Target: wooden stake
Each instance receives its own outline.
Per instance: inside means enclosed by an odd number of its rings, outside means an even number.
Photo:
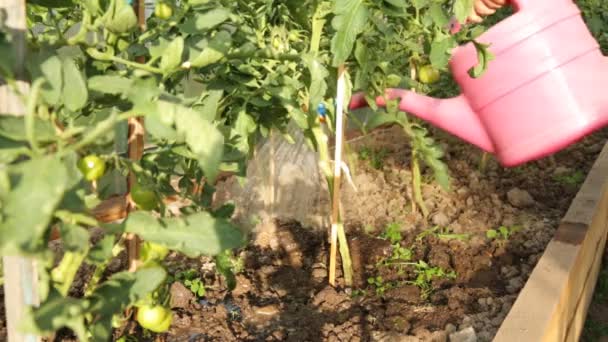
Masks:
[[[4,286],[4,296],[7,333],[9,342],[33,342],[40,341],[40,337],[32,334],[21,334],[18,327],[22,319],[26,306],[39,306],[37,268],[36,263],[33,259],[17,256],[3,256]],[[29,86],[26,82],[22,81],[24,72],[22,63],[25,59],[26,45],[26,4],[24,0],[0,0],[0,11],[6,14],[5,26],[13,36],[13,47],[15,51],[15,58],[16,64],[14,72],[16,79],[16,88],[23,94],[27,93]],[[16,115],[25,115],[25,108],[23,102],[10,86],[0,79],[0,113],[8,113]]]
[[[412,216],[415,217],[417,209],[415,190],[416,186],[415,181],[416,180],[414,166],[414,160],[415,156],[414,154],[414,150],[412,147],[411,159],[412,157],[411,164],[412,162],[411,175],[412,175],[411,190],[410,194],[411,196],[411,204]],[[416,71],[416,67],[413,63],[410,68],[410,79],[415,80],[417,75]],[[416,92],[416,88],[412,86],[411,90],[412,92]]]
[[[144,121],[142,117],[128,119],[128,155],[131,160],[140,160],[143,155],[144,145]],[[134,234],[127,234],[126,245],[128,259],[129,271],[133,272],[137,269],[139,256],[140,238]],[[139,0],[134,2],[134,9],[137,14],[140,30],[145,30],[145,0]],[[135,175],[130,172],[127,184],[127,188],[129,192],[136,181]],[[135,209],[133,202],[129,200],[128,212]],[[144,56],[139,56],[136,60],[140,63],[145,63]]]
[[[343,139],[344,137],[343,120],[345,87],[345,70],[344,65],[341,65],[338,70],[336,105],[336,139],[335,144],[333,189],[331,227],[329,279],[329,283],[335,287],[336,260],[338,233],[338,226],[340,217],[339,213],[341,174]]]

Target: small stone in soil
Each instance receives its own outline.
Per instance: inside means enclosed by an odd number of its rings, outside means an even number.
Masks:
[[[243,295],[247,293],[251,290],[251,281],[246,277],[241,275],[237,275],[236,287],[235,288],[232,292],[233,296],[237,297]]]
[[[479,341],[482,342],[488,342],[492,340],[492,337],[490,333],[486,331],[481,331],[477,336]]]
[[[445,331],[449,334],[456,332],[457,329],[455,325],[451,323],[448,323],[445,327]]]
[[[327,270],[324,268],[314,268],[312,272],[312,277],[317,279],[322,278],[326,278],[328,274]]]
[[[523,286],[523,281],[521,277],[515,277],[511,279],[510,279],[506,288],[509,293],[515,293],[519,291]]]
[[[557,166],[559,167],[556,167],[553,173],[557,176],[563,175],[571,173],[571,169],[567,167],[561,166]]]
[[[475,342],[477,341],[477,337],[475,331],[472,326],[462,330],[451,334],[449,335],[450,341],[451,342]]]
[[[430,335],[431,335],[430,331],[424,328],[417,328],[412,331],[412,334],[424,341],[429,340]]]
[[[194,297],[194,294],[188,289],[180,282],[174,282],[170,288],[170,292],[171,296],[170,303],[171,308],[187,308]]]
[[[434,225],[442,226],[446,226],[449,225],[450,221],[449,218],[444,212],[440,211],[438,212],[432,217],[432,221]]]
[[[491,325],[495,327],[499,327],[504,319],[504,317],[500,316],[498,316],[494,318],[490,321]]]
[[[522,208],[527,207],[534,204],[534,200],[530,194],[526,191],[518,188],[513,188],[507,192],[507,198],[510,204],[518,208]]]
[[[431,334],[429,340],[431,342],[447,342],[448,338],[448,333],[444,331],[436,331],[432,333]]]

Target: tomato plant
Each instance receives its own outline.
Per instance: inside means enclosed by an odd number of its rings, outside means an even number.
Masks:
[[[41,262],[41,306],[29,313],[27,329],[46,335],[67,326],[82,340],[106,339],[111,335],[113,316],[166,286],[166,272],[161,261],[166,248],[189,256],[216,255],[218,271],[225,276],[229,287],[234,288],[233,264],[226,251],[243,245],[243,233],[229,221],[231,210],[212,210],[213,183],[220,172],[231,172],[243,177],[254,146],[274,129],[290,140],[287,128],[292,122],[305,133],[310,147],[318,151],[322,167],[330,186],[332,179],[327,142],[335,121],[335,100],[336,66],[346,64],[348,90],[365,90],[371,96],[382,93],[388,79],[410,87],[418,84],[409,77],[410,64],[431,63],[444,72],[449,48],[468,35],[450,36],[444,26],[452,12],[463,19],[465,1],[434,1],[365,3],[359,0],[316,1],[256,1],[196,0],[156,3],[155,14],[147,18],[144,32],[138,28],[135,10],[125,0],[89,0],[78,2],[28,2],[26,9],[28,18],[26,76],[32,85],[27,100],[28,113],[25,117],[3,116],[0,123],[3,162],[10,165],[0,170],[3,238],[0,242],[0,252],[25,254],[44,260],[51,260],[46,244],[51,227],[59,227],[66,251],[58,265]],[[142,211],[133,211],[121,224],[97,222],[91,211],[95,204],[116,195],[126,195],[115,179],[130,172],[138,178],[129,195]],[[134,272],[121,271],[104,280],[103,273],[110,260],[119,255],[126,234],[136,234],[148,243],[143,246],[143,258],[160,259]],[[143,115],[147,146],[140,161],[129,159],[125,154],[127,119]],[[11,82],[16,61],[12,56],[16,35],[4,29],[0,38],[0,75]],[[95,269],[82,297],[71,297],[68,291],[80,266],[89,263]],[[78,156],[94,154],[105,161],[105,172],[85,173],[85,179],[80,175]],[[178,196],[190,201],[177,216],[163,207],[158,196]],[[88,244],[90,226],[102,226],[107,234],[95,244]],[[24,207],[44,208],[31,216],[11,215]],[[97,179],[100,191],[92,192],[82,180]],[[438,154],[430,153],[429,162],[439,164]],[[316,110],[322,103],[324,110],[322,122]],[[163,247],[159,252],[150,243]]]

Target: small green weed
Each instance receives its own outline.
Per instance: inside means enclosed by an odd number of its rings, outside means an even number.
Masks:
[[[375,169],[380,169],[383,167],[385,158],[388,154],[388,149],[384,148],[376,149],[372,149],[366,146],[359,150],[359,160],[368,160],[371,166]]]
[[[570,174],[556,175],[552,178],[556,181],[563,184],[570,185],[578,185],[582,184],[585,179],[585,175],[582,171],[578,170],[577,170]]]
[[[363,227],[364,232],[369,235],[372,235],[376,230],[377,229],[373,226],[368,224]]]
[[[412,253],[411,249],[401,246],[402,237],[400,225],[396,223],[393,223],[386,226],[385,230],[381,236],[381,237],[390,241],[391,242],[392,250],[391,256],[390,256],[379,261],[377,265],[380,266],[388,266],[394,264],[398,265],[404,261],[409,261],[412,257]],[[399,265],[399,274],[403,273],[402,267]]]
[[[453,233],[447,228],[442,228],[438,226],[433,227],[425,230],[416,236],[416,241],[421,241],[427,236],[435,236],[440,239],[445,240],[452,240],[456,239],[457,240],[466,241],[470,239],[470,234],[464,233],[461,234]]]
[[[458,276],[455,271],[446,272],[443,268],[434,266],[434,267],[431,266],[423,260],[420,260],[416,263],[407,263],[415,267],[416,278],[414,281],[410,281],[406,282],[419,287],[421,291],[421,297],[426,300],[432,292],[432,280],[435,279],[445,278],[450,279],[454,279]]]
[[[353,290],[350,296],[352,297],[350,298],[356,298],[360,297],[365,296],[367,295],[367,291],[363,289],[356,289],[354,290]]]
[[[180,281],[186,287],[194,294],[198,297],[204,297],[206,293],[206,289],[204,283],[201,279],[197,271],[193,269],[188,270],[180,272],[176,274],[176,280]]]
[[[486,233],[486,237],[489,239],[494,240],[498,240],[500,244],[501,243],[504,243],[509,240],[511,236],[522,229],[520,226],[513,226],[509,227],[505,226],[502,226],[497,229],[489,229]]]
[[[391,283],[385,283],[383,278],[381,277],[383,276],[378,276],[374,277],[371,277],[367,279],[368,284],[372,285],[375,289],[375,292],[377,296],[383,297],[386,291],[393,287]]]
[[[393,245],[399,243],[402,239],[401,230],[401,226],[397,223],[392,223],[386,226],[384,232],[379,236],[384,239],[388,239],[391,243]]]

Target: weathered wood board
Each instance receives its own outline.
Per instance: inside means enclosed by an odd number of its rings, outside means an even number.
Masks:
[[[602,255],[605,247],[608,228],[608,144],[606,144],[593,166],[552,239],[493,340],[498,342],[527,341],[578,341],[581,334],[600,268]]]

